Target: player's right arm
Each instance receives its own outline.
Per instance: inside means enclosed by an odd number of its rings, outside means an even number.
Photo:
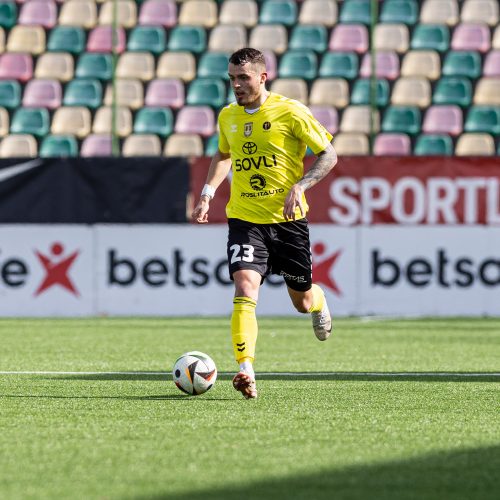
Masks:
[[[218,150],[213,157],[208,172],[205,187],[204,187],[198,203],[193,212],[192,216],[193,220],[200,224],[208,222],[208,218],[209,204],[214,195],[215,191],[227,176],[231,168],[230,153],[224,153]]]

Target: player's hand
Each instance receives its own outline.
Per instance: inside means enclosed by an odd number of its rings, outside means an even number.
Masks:
[[[198,204],[193,211],[192,216],[194,221],[200,224],[206,223],[208,222],[209,200],[208,196],[202,196]]]
[[[283,213],[285,220],[296,220],[296,208],[299,207],[302,217],[305,217],[305,211],[302,200],[303,200],[303,188],[296,184],[295,183],[290,190],[285,200],[284,206]]]

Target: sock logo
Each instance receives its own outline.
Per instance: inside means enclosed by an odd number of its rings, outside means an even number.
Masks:
[[[237,349],[239,352],[243,352],[244,351],[246,347],[245,346],[245,342],[241,342],[243,343],[236,343]]]

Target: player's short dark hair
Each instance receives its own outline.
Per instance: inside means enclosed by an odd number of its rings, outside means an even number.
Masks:
[[[265,58],[262,52],[253,48],[247,47],[238,50],[231,55],[229,59],[229,63],[236,65],[242,65],[246,63],[257,64],[261,65],[264,69],[266,67],[266,63]]]

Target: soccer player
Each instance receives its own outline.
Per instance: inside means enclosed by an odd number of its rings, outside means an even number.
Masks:
[[[236,360],[240,368],[233,380],[233,386],[248,399],[257,398],[257,393],[253,366],[258,328],[255,310],[260,286],[269,273],[283,276],[292,302],[297,311],[311,314],[314,332],[319,340],[325,340],[330,336],[332,324],[329,310],[323,290],[312,282],[312,260],[306,215],[308,208],[304,192],[325,177],[336,164],[337,156],[331,142],[332,136],[313,116],[309,109],[297,101],[268,91],[265,86],[267,77],[265,59],[261,52],[252,48],[243,48],[232,54],[229,60],[228,73],[236,101],[223,108],[218,116],[219,132],[218,150],[213,157],[199,201],[193,212],[193,219],[200,224],[207,222],[210,202],[217,188],[228,175],[232,167],[230,199],[226,208],[229,227],[227,249],[230,275],[235,287],[231,325],[232,341]],[[308,172],[304,175],[303,159],[307,145],[317,157]]]

